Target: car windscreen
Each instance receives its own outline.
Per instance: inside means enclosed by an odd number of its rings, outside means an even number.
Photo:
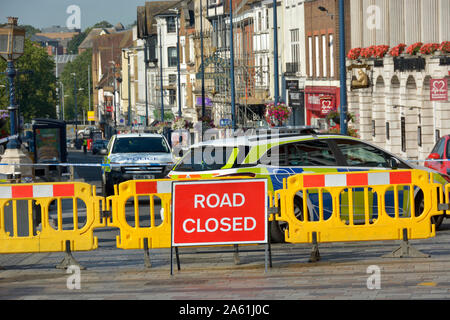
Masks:
[[[227,147],[215,146],[209,145],[211,146],[203,146],[195,148],[191,148],[187,153],[180,161],[172,171],[197,171],[218,170],[223,168],[230,158],[235,147]]]
[[[160,137],[125,137],[121,138],[117,138],[112,149],[112,153],[170,153],[170,149],[164,139]]]

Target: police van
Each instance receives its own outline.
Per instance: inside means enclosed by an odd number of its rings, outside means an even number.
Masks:
[[[150,133],[133,133],[129,134],[122,134],[114,135],[110,140],[107,147],[107,154],[104,159],[102,169],[102,183],[104,195],[108,196],[114,193],[114,185],[126,181],[136,179],[158,179],[163,178],[169,173],[173,166],[174,162],[172,151],[167,140],[163,135]]]

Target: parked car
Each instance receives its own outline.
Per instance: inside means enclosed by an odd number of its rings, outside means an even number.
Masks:
[[[91,148],[92,154],[106,154],[107,152],[107,150],[108,140],[97,140],[93,142]]]
[[[432,161],[426,161],[425,164],[426,167],[433,169],[445,175],[450,175],[450,145],[449,143],[450,139],[450,135],[446,135],[438,140],[438,141],[433,148],[431,152],[427,158],[427,160],[434,160]]]
[[[242,176],[261,178],[267,178],[269,191],[273,191],[283,188],[283,179],[295,174],[304,173],[325,173],[420,168],[434,173],[434,180],[443,184],[447,183],[443,176],[432,170],[411,164],[393,154],[383,150],[376,146],[353,137],[331,134],[311,134],[306,132],[302,134],[285,134],[265,136],[245,136],[232,139],[206,141],[192,146],[185,156],[178,162],[169,174],[170,178],[176,179],[201,177],[206,178],[219,177]],[[273,221],[271,225],[271,235],[273,241],[282,242],[287,225],[283,222]],[[318,199],[317,195],[308,194],[308,215],[311,220],[318,220]],[[423,210],[423,193],[418,187],[415,191],[415,214],[419,215]],[[386,210],[388,214],[394,215],[394,190],[386,192]],[[299,219],[303,215],[302,196],[300,191],[294,199],[294,212]],[[332,211],[331,198],[324,197],[324,217],[329,216]],[[377,197],[371,195],[372,206],[371,213],[373,219],[378,213]],[[443,216],[432,218],[437,227],[441,224]],[[409,194],[406,190],[400,190],[399,197],[405,196],[404,204]],[[404,216],[411,215],[408,208],[400,208]],[[348,208],[342,209],[341,216],[346,211],[348,216]],[[362,189],[353,191],[362,193]]]
[[[130,134],[122,134],[114,135],[110,140],[107,147],[107,154],[103,162],[105,164],[109,164],[109,166],[102,166],[102,181],[104,193],[107,196],[114,193],[114,185],[128,180],[137,179],[157,179],[166,177],[172,168],[174,163],[171,149],[165,137],[159,134],[136,133]]]

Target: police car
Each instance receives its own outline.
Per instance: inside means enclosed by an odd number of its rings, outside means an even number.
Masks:
[[[267,178],[269,191],[277,190],[283,188],[283,179],[295,174],[304,173],[324,173],[402,169],[419,169],[433,171],[427,168],[416,166],[376,146],[353,137],[334,134],[319,134],[306,131],[302,133],[271,134],[250,136],[243,136],[229,139],[206,141],[192,146],[169,174],[171,179],[192,178],[206,178],[240,176]],[[285,227],[282,222],[272,222],[271,227],[271,233],[273,241],[282,241]],[[310,219],[314,221],[314,215],[318,210],[317,198],[312,197],[307,200],[312,203],[308,207]],[[415,190],[415,209],[420,212],[423,201],[423,193],[419,190]],[[302,215],[301,194],[294,199],[294,212],[298,218]],[[434,180],[446,185],[448,177],[444,177],[433,170]],[[442,222],[442,217],[433,217],[436,227]],[[377,204],[373,202],[372,216],[377,214]],[[393,191],[386,195],[394,202]],[[332,210],[330,205],[328,215]],[[409,210],[405,208],[405,215]],[[405,189],[405,195],[409,194]]]
[[[166,177],[173,166],[174,161],[170,147],[165,137],[159,134],[143,133],[134,133],[130,134],[122,134],[114,135],[110,140],[107,147],[107,154],[103,161],[102,172],[102,181],[103,191],[106,196],[110,195],[114,193],[114,185],[128,180],[139,179],[158,179]]]

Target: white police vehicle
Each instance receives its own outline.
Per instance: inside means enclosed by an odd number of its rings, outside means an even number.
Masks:
[[[103,161],[102,172],[102,179],[103,193],[107,196],[114,193],[114,185],[126,181],[136,179],[158,179],[166,177],[167,173],[171,170],[174,163],[173,156],[169,144],[164,136],[159,134],[143,133],[133,133],[131,134],[122,134],[114,135],[110,140],[107,147],[107,154]]]

